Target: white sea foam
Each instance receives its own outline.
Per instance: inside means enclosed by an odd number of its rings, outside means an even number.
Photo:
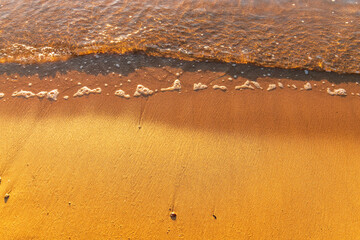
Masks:
[[[340,96],[347,96],[346,90],[342,88],[336,89],[333,90],[335,91],[331,91],[330,88],[327,88],[327,93],[333,96],[335,95]]]
[[[47,91],[42,91],[36,94],[36,95],[38,98],[42,98],[46,96],[47,95]]]
[[[125,93],[125,91],[124,91],[120,89],[115,91],[115,95],[121,97],[129,99],[130,97],[130,95]]]
[[[255,88],[253,86],[252,87],[250,82],[248,79],[243,85],[237,86],[236,85],[235,90],[248,89],[254,90]]]
[[[86,86],[85,86],[81,88],[72,96],[77,97],[77,96],[79,97],[84,95],[88,95],[92,93],[95,94],[100,94],[102,90],[101,89],[100,87],[92,89],[91,89]]]
[[[270,91],[276,89],[276,84],[269,84],[268,89],[267,87],[267,91]]]
[[[153,94],[153,91],[148,88],[144,87],[144,86],[139,84],[139,86],[138,84],[135,92],[134,95],[136,97],[143,95],[144,96],[148,96]]]
[[[215,89],[219,89],[223,91],[227,91],[227,87],[225,86],[214,85],[213,88],[213,89],[217,90]]]
[[[57,97],[59,93],[57,89],[55,89],[48,92],[49,91],[40,91],[40,92],[36,94],[30,91],[23,91],[25,90],[16,91],[11,95],[14,97],[21,97],[30,98],[36,96],[39,98],[44,98],[46,95],[46,98],[53,100],[57,100]]]
[[[252,84],[258,89],[263,89],[257,81],[251,81]]]
[[[181,83],[179,79],[176,79],[171,87],[166,88],[162,88],[160,89],[162,92],[167,91],[181,90]]]
[[[308,82],[304,85],[304,89],[307,90],[311,90],[312,88],[311,84]]]
[[[207,85],[200,83],[195,83],[193,87],[194,92],[195,91],[207,89],[209,87]]]
[[[21,97],[30,98],[35,96],[35,94],[33,92],[29,91],[19,90],[21,91],[17,91],[13,92],[12,96],[15,97]]]
[[[56,101],[57,99],[57,95],[58,97],[59,91],[57,89],[53,89],[55,90],[52,90],[47,93],[47,97],[48,99]]]

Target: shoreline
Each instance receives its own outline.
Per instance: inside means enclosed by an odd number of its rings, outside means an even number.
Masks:
[[[201,110],[196,107],[208,104],[213,105],[203,117],[203,122],[197,123],[196,128],[202,129],[226,131],[239,130],[251,133],[251,131],[261,135],[261,130],[269,129],[269,132],[287,134],[290,128],[296,134],[332,134],[332,131],[344,131],[349,135],[355,135],[359,133],[351,119],[360,116],[356,106],[360,101],[360,87],[357,76],[322,72],[305,72],[301,70],[268,69],[251,65],[238,65],[221,63],[192,62],[139,55],[101,55],[97,56],[86,56],[64,62],[24,66],[10,64],[0,66],[0,91],[6,95],[0,99],[0,114],[11,117],[15,112],[27,112],[35,114],[43,109],[47,109],[45,114],[51,116],[61,115],[74,116],[84,114],[102,114],[119,116],[123,114],[129,114],[140,121],[147,118],[159,123],[158,114],[165,124],[186,125],[186,118],[196,115],[198,119],[202,119]],[[42,91],[48,91],[58,89],[59,93],[56,101],[35,95],[30,98],[10,96],[21,90],[30,91],[36,94]],[[133,96],[139,83],[154,92],[150,95]],[[331,90],[345,88],[348,96],[332,96],[327,93],[327,87]],[[73,96],[84,87],[90,89],[100,89],[101,93],[92,93],[81,96]],[[171,87],[177,78],[182,89],[170,91],[161,91],[161,89]],[[196,83],[206,84],[207,88],[203,90],[193,91]],[[241,119],[230,124],[221,124],[229,118],[223,115]],[[129,99],[114,95],[120,89],[129,95]],[[244,86],[248,80],[250,88],[235,90],[240,86]],[[311,84],[312,90],[302,90],[307,82]],[[271,84],[277,85],[274,90],[266,91]],[[227,90],[214,89],[213,86],[224,86]],[[252,130],[247,128],[252,125],[257,126]],[[283,116],[276,122],[279,114]],[[255,82],[262,88],[255,87]],[[209,124],[213,119],[214,125]]]

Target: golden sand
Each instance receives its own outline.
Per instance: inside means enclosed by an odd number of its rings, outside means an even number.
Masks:
[[[198,92],[191,90],[194,82],[209,82],[205,72],[201,79],[194,73],[184,72],[181,78],[182,92],[160,92],[149,97],[132,97],[137,85],[141,83],[152,89],[171,86],[174,80],[153,84],[140,74],[151,73],[151,68],[137,72],[137,78],[128,76],[124,79],[124,90],[131,95],[131,100],[117,97],[110,78],[94,78],[108,83],[109,87],[102,87],[102,93],[73,98],[73,94],[82,87],[73,82],[75,86],[66,91],[60,88],[59,100],[10,98],[0,102],[0,174],[1,178],[0,195],[10,194],[8,200],[0,202],[0,235],[3,239],[356,239],[360,234],[360,178],[359,97],[339,97],[315,90],[303,91],[288,88],[266,91],[267,84],[279,82],[272,79],[259,81],[264,89],[235,91],[234,86],[241,84],[243,80],[222,83],[233,90],[224,92],[209,88]],[[295,83],[299,88],[306,83],[281,79],[284,86]],[[47,86],[44,81],[38,90],[36,78],[32,77],[34,93]],[[127,78],[133,79],[131,87],[125,85]],[[74,78],[74,72],[61,77]],[[85,85],[87,76],[82,75],[81,82]],[[176,221],[170,218],[172,212],[176,213]],[[65,94],[72,96],[67,100],[62,99]],[[13,88],[1,90],[11,92]],[[94,84],[88,88],[97,88]]]

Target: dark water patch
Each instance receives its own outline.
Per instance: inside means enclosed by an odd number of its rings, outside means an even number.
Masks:
[[[200,70],[204,72],[208,71],[225,73],[231,76],[235,79],[240,77],[256,81],[259,78],[269,77],[272,78],[287,79],[306,81],[312,80],[317,81],[327,80],[332,83],[353,82],[359,81],[358,74],[343,74],[314,71],[307,71],[295,69],[268,68],[251,64],[240,64],[209,61],[189,61],[170,58],[148,56],[144,54],[128,54],[124,55],[112,54],[98,54],[96,55],[86,55],[77,57],[64,61],[29,64],[7,63],[0,64],[0,74],[6,74],[10,76],[18,75],[19,76],[30,76],[39,75],[39,78],[54,77],[58,74],[65,74],[71,71],[81,72],[95,76],[100,75],[106,76],[114,73],[126,76],[138,69],[150,67],[155,68],[170,67],[180,69],[184,72],[197,72]]]

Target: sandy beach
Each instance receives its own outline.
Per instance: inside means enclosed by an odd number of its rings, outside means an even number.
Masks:
[[[79,57],[63,62],[32,65],[3,64],[0,68],[0,91],[6,95],[0,100],[0,195],[3,199],[0,204],[0,236],[4,239],[356,239],[360,234],[360,174],[359,148],[360,88],[357,75],[340,75],[332,73],[264,68],[251,65],[234,65],[221,63],[191,62],[138,55],[117,56],[113,55]],[[11,97],[14,91],[27,90],[35,93],[58,89],[59,95],[56,101],[37,98]],[[72,96],[84,86],[94,89],[101,88],[101,92],[78,97]],[[139,83],[155,92],[150,96],[133,96]],[[247,80],[258,82],[262,88],[235,90],[236,86],[242,86]],[[333,96],[327,93],[327,88],[335,89],[344,88],[347,92],[347,97]],[[169,88],[177,78],[181,83],[181,91],[162,92],[161,88]],[[193,91],[194,82],[206,84],[208,89]],[[130,100],[113,94],[120,89],[130,96]],[[214,90],[213,85],[226,86],[228,91]],[[312,85],[312,90],[299,90],[308,82]],[[268,84],[276,84],[276,89],[267,92]],[[176,219],[169,218],[171,212],[176,213]],[[285,88],[278,87],[280,81]]]

